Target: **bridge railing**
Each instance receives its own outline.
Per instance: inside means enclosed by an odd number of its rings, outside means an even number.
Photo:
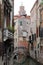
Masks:
[[[21,49],[28,49],[25,47],[15,47],[14,50]]]
[[[14,49],[14,53],[19,53],[19,51],[22,52],[27,52],[27,48],[25,47],[17,47],[15,48]],[[23,51],[20,51],[21,50]]]

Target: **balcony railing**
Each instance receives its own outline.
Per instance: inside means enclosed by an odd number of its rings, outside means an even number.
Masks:
[[[14,35],[9,29],[5,28],[7,29],[3,29],[3,40],[7,39],[8,38],[14,38]]]

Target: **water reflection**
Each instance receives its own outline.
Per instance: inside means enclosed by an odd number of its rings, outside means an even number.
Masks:
[[[27,59],[22,63],[20,63],[14,62],[14,65],[40,65],[40,64],[34,61],[30,58],[28,59]]]

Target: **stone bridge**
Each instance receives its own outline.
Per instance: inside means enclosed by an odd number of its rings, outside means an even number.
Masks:
[[[14,51],[12,56],[14,57],[15,55],[18,56],[19,56],[19,54],[26,56],[27,54],[27,48],[25,47],[17,47],[13,49],[15,50]]]
[[[13,52],[10,60],[10,64],[13,64],[11,63],[13,59],[13,63],[14,61],[19,62],[18,60],[20,59],[20,61],[24,58],[25,60],[27,53],[27,48],[25,47],[16,47],[15,49],[14,47],[14,52]]]
[[[25,47],[17,47],[15,48],[14,49],[14,53],[20,53],[18,52],[25,54],[27,52],[27,48]]]

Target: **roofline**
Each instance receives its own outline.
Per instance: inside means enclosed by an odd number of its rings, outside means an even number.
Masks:
[[[33,9],[35,5],[38,1],[39,0],[36,0],[31,10],[30,9],[30,14]]]
[[[15,15],[14,17],[19,17],[19,15]],[[29,15],[28,15],[29,17],[31,16]],[[20,15],[20,17],[21,17],[21,16]]]

